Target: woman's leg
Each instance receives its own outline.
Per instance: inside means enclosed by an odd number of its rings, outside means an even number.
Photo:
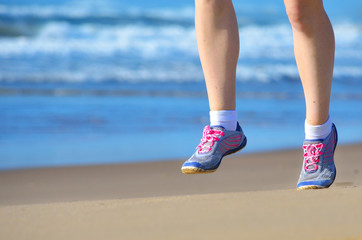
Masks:
[[[306,123],[313,125],[321,125],[327,121],[329,114],[329,107],[334,61],[334,53],[335,47],[333,30],[328,17],[324,9],[322,0],[284,0],[284,2],[289,19],[292,26],[295,52],[295,56],[302,83],[304,90],[306,105]]]
[[[293,31],[295,56],[302,83],[304,90],[306,105],[306,120],[305,127],[306,139],[303,145],[304,155],[303,166],[297,186],[298,189],[328,188],[334,181],[336,174],[334,162],[334,152],[337,142],[337,132],[335,127],[329,118],[329,109],[332,79],[334,62],[334,36],[332,27],[328,17],[325,12],[322,0],[284,0],[286,9]]]
[[[210,108],[211,111],[227,110],[235,110],[236,106],[235,87],[236,69],[239,53],[239,37],[237,20],[233,6],[232,0],[195,0],[195,26],[199,53],[206,83]]]
[[[197,148],[197,150],[183,165],[181,169],[183,173],[189,174],[214,172],[219,166],[223,157],[230,154],[238,151],[245,147],[246,143],[246,138],[237,122],[236,111],[235,112],[236,104],[236,69],[239,52],[239,39],[238,26],[232,2],[232,0],[195,0],[195,24],[197,40],[200,58],[206,83],[210,108],[210,126],[205,127],[201,141]]]

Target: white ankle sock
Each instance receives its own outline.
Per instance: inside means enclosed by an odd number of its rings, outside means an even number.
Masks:
[[[221,111],[210,111],[210,126],[216,126],[216,125],[224,127],[227,130],[231,131],[235,131],[237,126],[237,114],[236,110],[225,110]]]
[[[320,139],[324,139],[330,134],[332,127],[332,122],[329,117],[328,119],[324,124],[320,125],[309,125],[305,120],[305,139],[311,140]]]

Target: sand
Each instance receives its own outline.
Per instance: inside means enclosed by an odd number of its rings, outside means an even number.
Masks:
[[[118,165],[57,168],[10,171],[0,172],[0,239],[150,239],[335,239],[362,239],[362,144],[338,146],[336,153],[337,177],[335,184],[329,189],[323,190],[296,191],[295,187],[301,164],[301,150],[292,150],[248,155],[242,154],[226,158],[217,172],[205,175],[184,175],[179,172],[182,161],[172,161]]]

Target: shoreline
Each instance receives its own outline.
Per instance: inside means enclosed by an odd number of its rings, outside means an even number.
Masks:
[[[98,163],[99,162],[92,163],[88,163],[51,165],[30,166],[20,167],[0,168],[0,174],[6,172],[16,172],[33,170],[60,169],[78,168],[87,167],[95,167],[116,166],[120,166],[120,165],[124,166],[138,164],[150,164],[154,163],[175,162],[181,162],[186,161],[188,156],[184,158],[180,157],[169,158],[171,157],[158,158],[142,159],[130,161],[126,161]],[[300,148],[292,147],[288,147],[282,148],[271,149],[257,150],[244,149],[240,151],[235,154],[231,155],[232,158],[239,158],[243,156],[246,156],[262,154],[270,154],[283,152],[294,151],[300,151]],[[360,145],[362,149],[362,141],[354,141],[347,143],[338,143],[337,148],[347,146],[351,147],[354,146],[358,147]],[[228,155],[227,158],[231,158]]]

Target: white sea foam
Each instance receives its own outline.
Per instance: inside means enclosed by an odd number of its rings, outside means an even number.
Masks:
[[[107,55],[119,52],[136,54],[136,56],[154,58],[161,56],[173,55],[176,51],[193,57],[197,55],[197,51],[195,35],[193,27],[184,27],[176,25],[164,26],[131,25],[111,26],[103,26],[95,24],[71,25],[73,24],[62,22],[51,22],[43,26],[35,36],[24,36],[8,38],[0,38],[0,57],[17,55],[42,54],[62,54],[83,53],[87,55]],[[287,59],[293,57],[292,33],[289,25],[284,24],[280,25],[263,26],[253,25],[239,28],[241,41],[240,50],[240,58],[260,58]],[[362,33],[361,26],[354,24],[347,24],[343,23],[335,26],[337,49],[337,53],[339,57],[349,57],[362,58]]]
[[[141,25],[109,26],[105,27],[88,24],[74,26],[68,23],[56,23],[47,23],[35,37],[30,37],[6,38],[0,39],[1,46],[0,51],[0,57],[5,57],[42,54],[63,55],[77,53],[81,53],[86,56],[97,55],[103,56],[118,53],[129,54],[143,58],[163,58],[177,54],[181,54],[194,58],[198,55],[194,28],[187,28],[179,26],[145,26]],[[265,27],[251,26],[240,28],[240,37],[242,41],[240,52],[241,59],[246,58],[260,58],[265,57],[278,59],[292,57],[291,33],[288,25]]]
[[[281,58],[289,58],[293,56],[292,47],[292,35],[291,31],[290,26],[286,24],[281,25],[263,26],[252,25],[244,27],[239,29],[241,42],[240,53],[241,58],[246,57],[256,58],[265,57],[278,59]]]
[[[9,16],[18,17],[30,16],[43,17],[50,17],[62,15],[62,16],[75,17],[81,17],[88,16],[90,13],[89,9],[79,8],[73,8],[65,6],[52,6],[36,5],[18,6],[0,5],[0,14]]]
[[[335,25],[334,29],[336,38],[336,57],[339,58],[362,59],[362,25],[354,23],[348,22],[343,22]]]
[[[175,23],[169,24],[104,24],[91,22],[77,23],[54,19],[44,22],[33,34],[16,37],[0,37],[0,81],[61,81],[72,82],[113,80],[138,82],[143,81],[202,81],[202,73],[198,58],[198,54],[194,27]],[[280,79],[298,79],[298,74],[294,61],[292,34],[289,24],[252,25],[244,25],[239,28],[241,44],[240,49],[240,57],[237,73],[238,80],[268,82]],[[362,55],[362,26],[357,23],[341,22],[334,25],[336,40],[336,58],[341,59],[348,59],[348,67],[337,62],[335,70],[335,76],[340,77],[348,76],[353,77],[362,77],[361,63]],[[175,16],[174,10],[165,10],[161,11],[149,10],[146,15],[166,19],[191,19],[193,14],[189,9],[183,9],[179,15]],[[45,16],[63,13],[61,9],[57,12],[54,8],[35,7],[30,9],[20,8],[10,9],[10,14],[18,15],[35,14]],[[68,16],[79,16],[92,12],[81,8],[73,12],[67,12]],[[135,10],[128,9],[128,14],[145,15]],[[0,6],[0,14],[8,11],[9,7]],[[68,65],[77,65],[69,68]]]
[[[138,25],[136,26],[105,27],[87,24],[79,26],[70,25],[69,23],[49,23],[41,29],[41,30],[35,37],[1,38],[0,56],[7,56],[37,54],[60,54],[83,53],[87,55],[108,55],[117,52],[132,53],[140,56],[149,57],[156,57],[161,53],[177,51],[182,51],[193,55],[197,54],[196,42],[193,29],[176,26],[155,27]]]
[[[57,5],[0,5],[0,15],[1,15],[19,18],[23,17],[44,18],[62,17],[69,18],[105,17],[110,18],[116,18],[128,16],[133,17],[147,17],[166,20],[193,20],[194,16],[194,11],[193,7],[183,7],[179,9],[161,8],[153,9],[155,8],[144,8],[124,7],[102,1],[93,1],[95,0],[82,3],[82,1],[76,1],[72,3]]]

